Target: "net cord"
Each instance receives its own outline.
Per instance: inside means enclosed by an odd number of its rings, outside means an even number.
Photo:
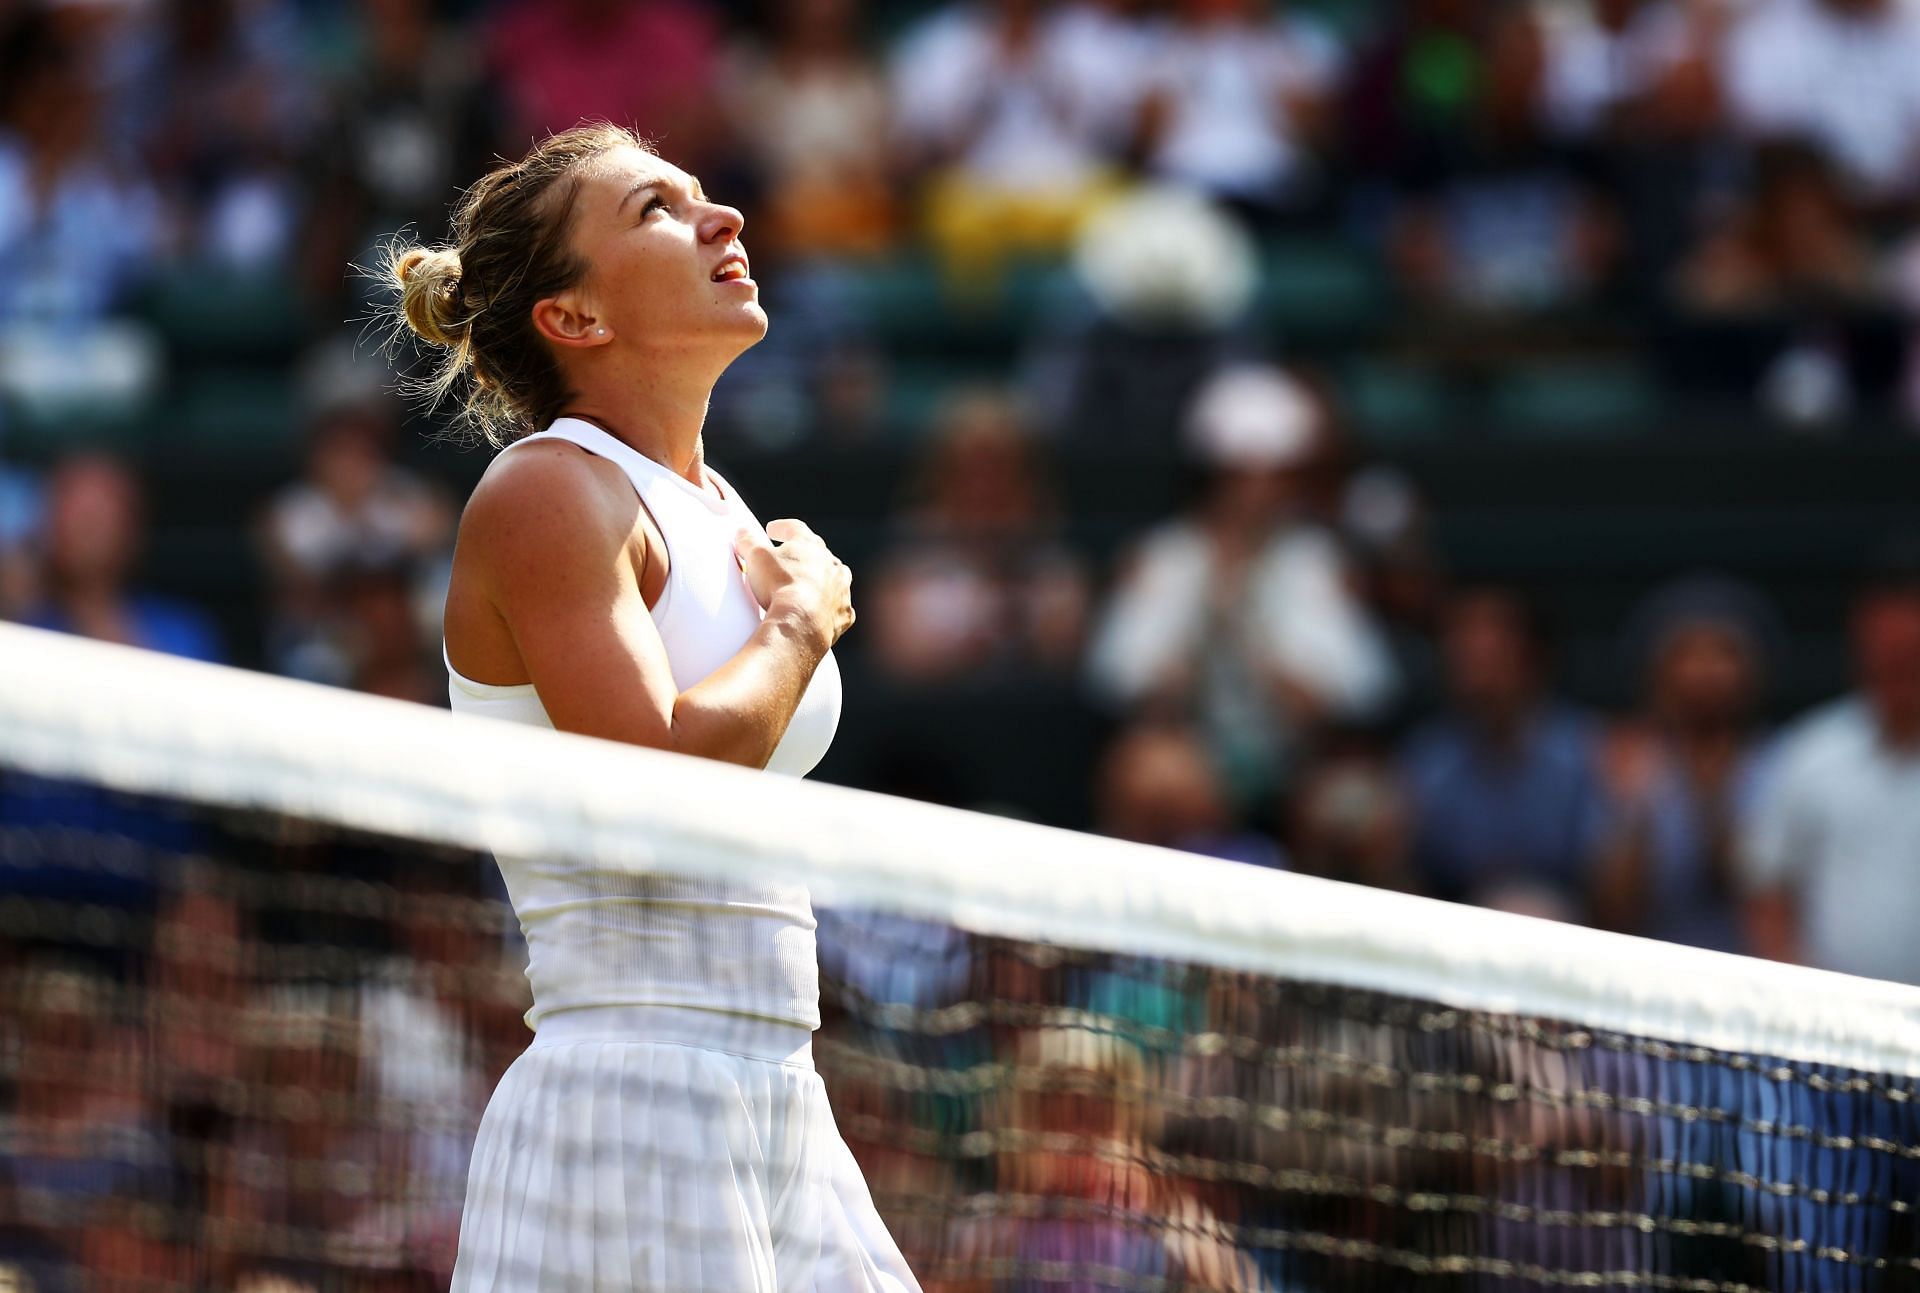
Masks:
[[[805,880],[817,904],[896,911],[987,934],[1163,958],[1435,1000],[1452,1007],[1575,1022],[1589,1029],[1801,1063],[1920,1078],[1920,989],[1711,952],[1236,864],[563,733],[545,731],[0,623],[0,766],[228,807],[278,812],[384,835],[599,866],[733,878]]]

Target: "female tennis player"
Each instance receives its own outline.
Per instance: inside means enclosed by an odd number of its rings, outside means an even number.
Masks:
[[[701,427],[715,380],[768,326],[740,239],[744,219],[627,130],[596,124],[558,133],[475,183],[456,210],[453,247],[393,246],[388,259],[404,324],[439,351],[430,396],[459,392],[463,415],[503,449],[477,486],[462,519],[443,623],[453,708],[802,776],[823,756],[837,725],[842,690],[830,647],[853,621],[849,571],[802,521],[778,520],[763,530],[734,489],[705,463]],[[836,1128],[808,1046],[819,1020],[814,920],[804,888],[710,883],[504,857],[499,861],[528,945],[534,1041],[503,1077],[483,1116],[472,1157],[453,1285],[455,1293],[573,1290],[917,1290]]]

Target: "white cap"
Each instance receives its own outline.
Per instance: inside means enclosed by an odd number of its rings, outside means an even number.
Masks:
[[[1221,368],[1204,382],[1189,406],[1185,430],[1189,447],[1208,464],[1221,467],[1256,469],[1286,468],[1298,464],[1310,454],[1319,440],[1325,418],[1319,402],[1303,383],[1275,366],[1243,362]]]
[[[1079,278],[1098,305],[1109,315],[1137,324],[1216,328],[1230,324],[1250,308],[1260,283],[1260,263],[1252,239],[1232,216],[1202,194],[1173,186],[1144,186],[1107,205],[1090,221],[1079,237],[1072,259]]]

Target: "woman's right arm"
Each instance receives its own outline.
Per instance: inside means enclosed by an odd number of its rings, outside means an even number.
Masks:
[[[476,490],[462,523],[460,541],[481,591],[507,628],[550,719],[562,730],[757,767],[769,761],[822,657],[852,621],[849,572],[804,525],[776,522],[769,531],[786,540],[777,550],[763,541],[743,553],[766,604],[766,617],[738,653],[706,679],[682,692],[675,685],[665,649],[641,593],[641,578],[650,559],[638,499],[618,468],[564,446],[529,445],[501,461]]]

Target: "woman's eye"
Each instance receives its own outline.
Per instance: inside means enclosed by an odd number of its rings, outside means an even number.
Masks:
[[[665,209],[668,205],[666,199],[660,196],[655,196],[646,203],[642,212],[642,220],[651,214],[657,209]]]

